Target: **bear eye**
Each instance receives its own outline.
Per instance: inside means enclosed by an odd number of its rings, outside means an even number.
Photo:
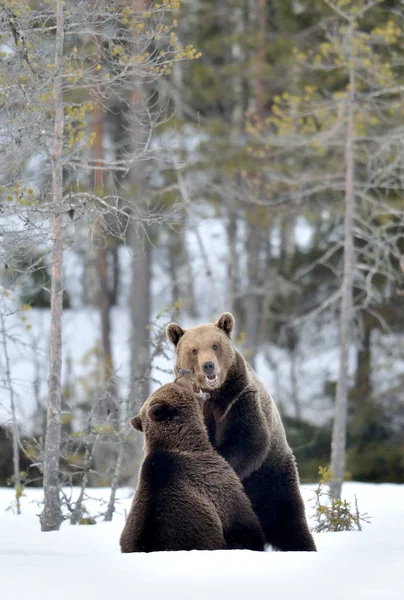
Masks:
[[[197,349],[193,349],[192,352],[195,356],[196,355],[198,354],[198,350]]]
[[[218,345],[217,344],[213,344],[212,348],[215,352],[218,348]]]

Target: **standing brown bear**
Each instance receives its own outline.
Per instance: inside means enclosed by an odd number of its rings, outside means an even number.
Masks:
[[[232,344],[230,336],[234,326],[234,317],[229,313],[223,313],[216,323],[201,325],[185,330],[178,324],[172,323],[167,326],[167,336],[176,348],[175,372],[183,369],[192,371],[195,384],[202,390],[209,390],[210,397],[204,404],[204,415],[212,444],[236,471],[260,521],[267,543],[278,551],[317,551],[307,523],[302,499],[299,488],[299,478],[295,458],[287,442],[283,425],[275,403],[254,371]]]
[[[230,466],[213,448],[209,441],[201,407],[195,394],[191,377],[185,376],[161,387],[148,398],[138,415],[132,419],[132,426],[145,434],[145,457],[140,471],[138,484],[129,514],[120,538],[121,552],[126,553],[177,550],[211,550],[243,548],[253,550],[265,550],[264,537],[258,520],[244,491],[241,482]]]

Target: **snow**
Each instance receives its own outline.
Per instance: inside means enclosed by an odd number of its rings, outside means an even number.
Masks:
[[[2,598],[25,600],[108,600],[122,598],[193,600],[219,599],[240,600],[256,597],[300,600],[329,599],[401,599],[404,556],[403,536],[404,526],[404,485],[348,483],[344,485],[343,496],[351,500],[356,493],[360,512],[368,512],[372,523],[365,524],[362,532],[315,534],[319,553],[256,553],[248,551],[178,552],[120,555],[118,542],[124,521],[123,513],[130,507],[130,490],[120,489],[118,512],[111,523],[100,523],[90,526],[70,526],[66,521],[59,532],[41,533],[36,515],[40,510],[36,502],[42,498],[42,489],[29,489],[22,501],[22,516],[17,516],[6,510],[12,501],[12,490],[0,488],[0,575]],[[302,490],[309,515],[311,512],[312,486],[304,486]],[[107,490],[90,490],[94,498],[107,498]],[[91,511],[97,511],[97,501],[93,500],[85,506]]]

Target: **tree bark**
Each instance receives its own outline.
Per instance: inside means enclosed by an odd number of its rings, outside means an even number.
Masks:
[[[120,269],[119,256],[118,245],[116,244],[111,248],[112,266],[112,284],[110,292],[110,306],[114,306],[117,305],[120,288]]]
[[[247,209],[246,220],[246,245],[248,289],[245,302],[246,320],[246,337],[245,356],[255,369],[255,359],[259,344],[260,304],[260,299],[257,292],[261,282],[259,276],[261,262],[260,258],[263,235],[268,235],[268,228],[262,223],[259,207],[252,206]],[[267,0],[258,0],[254,7],[250,26],[255,28],[258,41],[255,58],[256,62],[256,78],[254,94],[255,113],[259,119],[263,119],[265,112],[265,101],[268,96],[264,75],[266,63],[267,10]],[[260,195],[264,195],[264,187],[259,184],[258,191]]]
[[[196,239],[200,256],[201,256],[206,276],[210,283],[210,294],[211,298],[210,307],[212,314],[216,314],[219,309],[220,301],[214,276],[214,273],[210,263],[209,255],[206,249],[203,237],[200,232],[198,222],[192,219],[192,213],[190,208],[191,204],[191,197],[188,191],[187,184],[181,170],[177,164],[175,164],[177,175],[178,187],[180,195],[186,209],[189,226],[193,229]]]
[[[250,7],[249,2],[243,1],[232,8],[231,19],[234,38],[231,50],[232,63],[237,67],[233,69],[234,75],[232,81],[234,99],[231,117],[231,129],[230,142],[235,149],[240,148],[245,132],[245,116],[248,106],[248,89],[245,79],[245,73],[243,69],[246,59],[245,52],[241,43],[241,39],[246,29]],[[227,286],[226,309],[230,312],[236,312],[236,300],[237,290],[240,284],[239,277],[240,268],[237,247],[238,219],[237,202],[236,198],[229,198],[227,206],[226,230],[228,250],[227,271]],[[241,171],[238,168],[231,183],[237,191],[242,187]],[[223,185],[228,185],[224,178]]]
[[[149,330],[151,307],[151,245],[149,239],[150,229],[146,224],[142,225],[133,220],[131,228],[132,268],[131,297],[131,385],[129,407],[133,415],[139,409],[150,393],[150,335]],[[145,169],[148,164],[143,161],[141,165],[136,160],[136,154],[146,137],[146,132],[140,124],[145,100],[143,87],[135,81],[132,95],[131,110],[139,115],[139,119],[132,121],[132,151],[134,155],[134,160],[129,175],[131,191],[137,202],[137,212],[140,217],[145,216],[147,211],[147,200],[145,196]],[[144,0],[134,0],[133,5],[137,10],[142,10],[144,6]],[[137,56],[136,32],[133,35],[132,53]]]
[[[372,328],[365,314],[363,321],[364,331],[361,345],[357,350],[357,354],[354,392],[351,397],[352,404],[349,413],[350,416],[349,429],[353,437],[358,438],[365,439],[369,433],[373,428],[374,420],[378,418],[378,414],[373,401],[372,376],[372,353],[371,338]]]
[[[265,79],[262,75],[265,73],[266,61],[266,47],[267,25],[268,5],[267,7],[268,0],[258,0],[257,13],[257,25],[259,42],[257,56],[258,67],[257,72],[262,76],[257,76],[256,91],[256,111],[259,116],[263,116],[265,109],[265,103],[268,98],[268,92]]]
[[[227,301],[226,310],[233,313],[235,309],[235,298],[237,286],[238,259],[237,246],[237,214],[233,202],[229,207],[226,228],[228,249],[229,249],[227,264]]]
[[[103,361],[104,383],[107,384],[111,376],[112,366],[111,334],[110,317],[110,297],[108,277],[107,242],[103,225],[103,217],[100,215],[95,237],[97,244],[97,266],[100,292],[99,303],[101,315],[101,332]],[[103,156],[103,112],[98,90],[96,91],[93,115],[94,119],[93,128],[94,138],[93,151],[96,164],[101,167]],[[95,193],[100,196],[103,191],[103,170],[96,168],[94,172],[94,181]]]
[[[186,232],[189,225],[187,213],[184,214],[184,222],[178,227],[173,230],[168,232],[169,238],[168,246],[170,275],[172,282],[172,301],[173,303],[181,299],[182,307],[185,312],[189,315],[195,317],[197,313],[194,290],[194,278],[186,243]],[[172,91],[176,117],[182,124],[185,123],[184,98],[185,95],[182,66],[182,61],[173,63],[172,73],[173,93]]]
[[[353,281],[355,261],[354,246],[354,235],[355,195],[354,184],[355,180],[354,163],[354,128],[355,106],[355,72],[353,62],[353,24],[350,24],[349,88],[347,98],[347,120],[345,154],[345,203],[344,226],[344,254],[340,320],[340,361],[335,403],[335,407],[331,449],[331,469],[334,474],[334,479],[329,487],[334,498],[340,498],[342,485],[344,477],[347,420],[348,394],[349,351],[352,338],[353,294]]]
[[[98,301],[100,309],[101,326],[102,359],[103,381],[106,393],[106,406],[107,415],[111,415],[115,427],[117,423],[116,394],[116,387],[114,377],[114,369],[111,338],[111,296],[109,280],[108,257],[108,243],[105,229],[104,216],[100,215],[94,236],[97,246],[97,269],[99,288],[99,296]],[[96,89],[93,115],[94,121],[93,125],[94,141],[93,150],[96,166],[101,167],[94,170],[94,186],[96,195],[102,195],[104,186],[102,165],[103,157],[103,128],[104,114],[100,92]]]
[[[100,288],[100,296],[99,301],[100,305],[101,317],[102,360],[104,379],[104,383],[108,388],[111,377],[113,377],[113,363],[111,341],[111,333],[110,310],[111,307],[108,280],[108,267],[106,243],[104,235],[100,234],[99,241],[104,246],[97,248],[98,268],[98,272]]]
[[[282,269],[284,273],[288,275],[290,272],[291,265],[295,248],[295,234],[294,230],[295,226],[295,214],[287,214],[281,218],[280,229],[281,227],[281,253]]]
[[[150,291],[151,273],[151,246],[147,236],[147,232],[133,227],[131,245],[133,254],[132,263],[131,306],[131,322],[132,326],[131,345],[131,386],[130,409],[132,414],[136,414],[150,393],[150,380],[149,376],[150,364],[150,337],[149,330],[151,295]]]
[[[58,0],[56,6],[56,34],[54,88],[54,101],[55,117],[53,143],[52,170],[53,216],[53,237],[51,281],[51,309],[50,356],[48,387],[47,427],[45,440],[44,459],[44,508],[40,518],[42,531],[49,531],[58,530],[63,519],[61,509],[59,473],[59,462],[61,431],[61,383],[62,361],[62,323],[63,301],[63,232],[62,224],[63,210],[63,144],[64,114],[62,81],[63,59],[64,29],[64,5],[63,0]]]
[[[260,264],[259,257],[262,233],[259,225],[255,223],[256,216],[254,207],[249,211],[247,211],[247,217],[251,220],[246,225],[246,241],[247,267],[248,289],[246,293],[245,303],[246,319],[246,340],[244,352],[246,358],[253,368],[255,368],[255,360],[258,347],[259,319],[260,312],[259,305],[259,296],[257,292],[259,285],[259,268]]]
[[[196,309],[194,289],[194,278],[186,243],[186,229],[188,225],[188,219],[186,214],[183,223],[176,228],[169,231],[168,248],[169,271],[172,284],[172,303],[176,302],[180,299],[183,310],[189,315],[195,317],[197,313]]]
[[[365,328],[361,346],[357,352],[357,363],[355,381],[355,389],[357,396],[357,405],[354,409],[359,410],[362,403],[365,404],[371,399],[372,395],[371,368],[371,327],[365,323],[364,326]]]

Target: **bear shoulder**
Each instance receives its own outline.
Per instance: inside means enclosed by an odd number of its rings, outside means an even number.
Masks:
[[[179,472],[181,469],[181,457],[177,454],[167,451],[152,451],[147,454],[142,464],[141,471],[141,476],[148,484],[149,489],[151,493],[155,493],[159,488],[168,486],[178,478]]]

